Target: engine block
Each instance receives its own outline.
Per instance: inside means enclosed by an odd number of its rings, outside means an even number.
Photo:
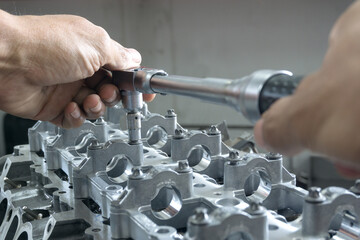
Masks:
[[[39,122],[28,131],[29,144],[16,146],[12,155],[3,156],[0,160],[0,239],[12,240],[43,239],[182,239],[217,239],[232,240],[293,239],[359,239],[360,185],[359,181],[349,190],[337,187],[303,189],[296,186],[296,177],[283,167],[281,155],[272,153],[258,153],[252,142],[245,139],[230,141],[224,124],[209,127],[207,131],[187,130],[179,125],[174,110],[169,110],[165,116],[149,112],[145,104],[141,112],[141,131],[142,141],[134,143],[128,141],[128,132],[120,127],[120,118],[127,113],[120,107],[109,109],[105,119],[101,118],[93,122],[87,121],[79,128],[69,130],[61,129],[47,122]]]

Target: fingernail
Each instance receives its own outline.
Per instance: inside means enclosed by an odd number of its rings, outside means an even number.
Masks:
[[[81,115],[79,110],[77,109],[76,108],[73,112],[72,111],[70,115],[75,119],[81,118],[80,117]]]
[[[140,63],[142,59],[140,54],[137,50],[130,48],[126,50],[131,54],[132,58],[133,61],[137,63]]]
[[[96,113],[100,111],[102,106],[101,107],[101,103],[99,101],[98,104],[94,107],[89,109],[93,112]]]
[[[106,102],[110,103],[114,102],[117,96],[117,95],[116,91],[114,91],[112,96],[109,98],[105,99],[106,101]]]

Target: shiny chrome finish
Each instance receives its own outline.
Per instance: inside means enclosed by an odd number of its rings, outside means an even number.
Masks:
[[[121,88],[132,89],[144,93],[149,93],[172,94],[187,96],[197,98],[206,101],[219,104],[228,105],[244,115],[247,119],[254,123],[259,119],[261,115],[259,107],[259,101],[261,90],[267,80],[276,75],[283,74],[292,76],[291,72],[283,70],[260,70],[253,73],[240,79],[205,78],[201,78],[171,75],[167,75],[164,71],[153,69],[141,68],[130,71],[118,72],[114,76],[114,83]],[[125,86],[125,82],[132,82],[133,87]],[[119,81],[120,76],[124,81]]]

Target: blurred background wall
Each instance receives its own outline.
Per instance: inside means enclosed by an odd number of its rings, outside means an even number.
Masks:
[[[125,46],[138,49],[142,54],[144,66],[163,69],[172,74],[203,77],[238,78],[259,69],[286,69],[298,74],[306,74],[315,70],[320,66],[327,47],[328,34],[335,21],[346,8],[351,4],[350,0],[194,0],[79,0],[75,1],[65,0],[61,1],[49,0],[17,0],[13,1],[0,1],[0,8],[14,14],[22,15],[29,14],[74,14],[82,16],[106,29],[111,37]],[[150,111],[164,114],[167,108],[174,108],[178,115],[180,124],[186,127],[203,127],[226,120],[235,135],[239,129],[251,126],[239,114],[226,107],[213,105],[184,97],[170,96],[159,96],[149,105]],[[301,164],[297,169],[308,168],[308,165]],[[0,154],[4,154],[3,143],[0,147]],[[3,140],[3,129],[1,128],[0,135]]]

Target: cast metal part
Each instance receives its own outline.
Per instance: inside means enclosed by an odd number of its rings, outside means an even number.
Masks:
[[[126,109],[118,107],[110,110],[107,119],[99,119],[92,123],[87,121],[81,128],[69,130],[61,129],[47,122],[39,122],[29,130],[29,145],[15,146],[13,154],[0,158],[0,239],[43,239],[156,239],[193,240],[198,239],[249,240],[274,239],[278,240],[293,239],[360,239],[359,219],[360,209],[357,182],[351,191],[340,188],[331,187],[326,189],[312,188],[308,191],[295,186],[295,176],[283,168],[281,155],[272,153],[262,154],[248,151],[248,146],[233,144],[244,148],[235,149],[222,142],[220,129],[212,125],[205,131],[187,130],[178,125],[175,110],[170,110],[164,115],[150,113],[137,95],[126,93],[133,102],[125,103]],[[118,120],[121,115],[125,116],[130,113],[139,117],[140,123],[129,126],[129,131],[121,130]],[[220,124],[221,130],[226,131],[224,124]],[[129,114],[130,122],[135,121]]]

